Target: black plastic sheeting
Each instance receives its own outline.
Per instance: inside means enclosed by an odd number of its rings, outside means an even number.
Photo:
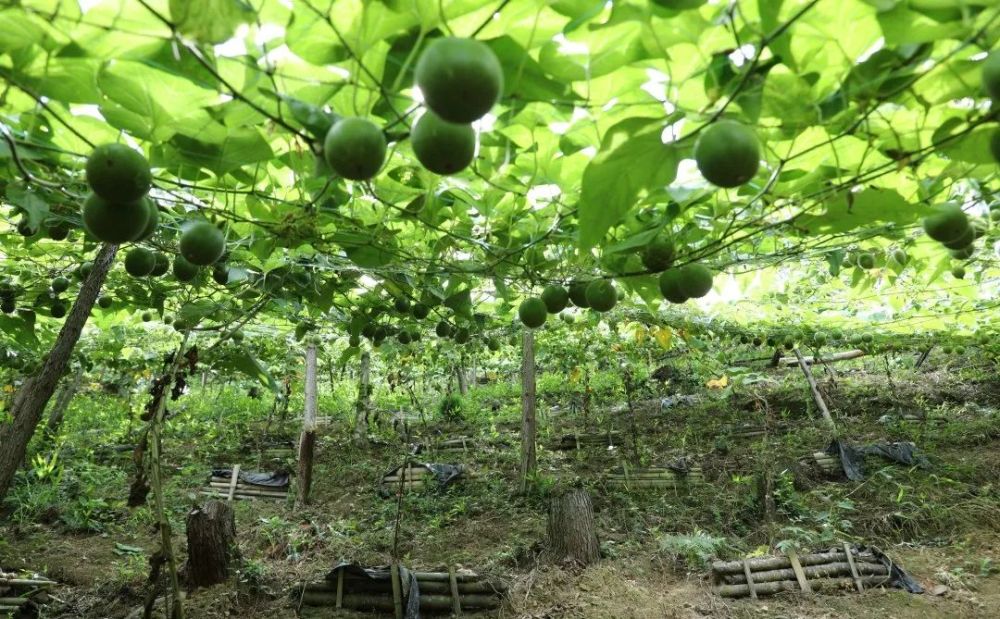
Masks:
[[[415,468],[423,468],[431,472],[434,476],[439,489],[444,489],[462,475],[463,469],[460,465],[456,465],[433,463],[419,463],[415,462],[410,465]],[[391,495],[393,492],[389,486],[393,484],[379,483],[379,493],[383,498]],[[381,479],[391,476],[396,476],[405,467],[399,466],[386,472]]]
[[[833,456],[839,456],[842,468],[847,478],[853,481],[863,480],[865,476],[864,469],[864,457],[871,455],[875,455],[887,460],[910,466],[928,467],[929,463],[923,455],[919,454],[914,444],[909,442],[883,442],[860,446],[850,445],[836,438],[826,449],[826,453]]]
[[[391,570],[390,566],[377,566],[370,568],[364,568],[354,563],[341,563],[336,566],[326,576],[326,580],[337,583],[339,572],[344,571],[344,592],[350,591],[350,580],[365,579],[382,584],[386,587],[385,591],[392,595],[392,589]],[[404,567],[399,566],[400,578],[404,600],[404,619],[420,619],[419,602],[420,596],[418,583],[414,574]]]
[[[275,471],[263,472],[243,471],[241,470],[239,474],[239,481],[252,485],[274,488],[287,488],[290,483],[290,478],[288,473]],[[212,477],[231,478],[232,473],[232,469],[212,469]]]

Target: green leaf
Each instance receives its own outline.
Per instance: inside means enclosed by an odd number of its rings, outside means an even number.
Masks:
[[[908,203],[897,191],[872,188],[868,188],[856,194],[844,194],[828,203],[825,213],[815,216],[804,216],[798,221],[799,225],[813,233],[836,234],[875,224],[895,224],[902,226],[915,223],[927,214],[930,208],[925,205]]]
[[[49,205],[32,191],[16,185],[10,185],[7,189],[6,194],[7,200],[18,208],[27,218],[29,225],[36,229],[40,227],[44,220],[49,215]]]
[[[259,381],[270,389],[275,393],[279,393],[280,389],[277,383],[268,371],[249,351],[245,346],[240,345],[235,354],[229,357],[221,365],[228,365],[233,369],[241,372]]]
[[[662,143],[662,119],[650,118],[631,118],[623,121],[612,127],[604,136],[600,151],[584,170],[579,208],[580,227],[579,243],[582,248],[587,249],[599,243],[609,228],[616,223],[632,208],[642,192],[664,187],[675,180],[679,157],[676,146]]]
[[[203,43],[214,44],[223,43],[233,36],[238,26],[253,19],[254,13],[252,7],[239,0],[170,0],[169,5],[171,18],[181,33]]]

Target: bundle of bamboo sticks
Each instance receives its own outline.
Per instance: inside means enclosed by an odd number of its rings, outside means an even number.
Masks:
[[[608,432],[593,434],[571,434],[565,435],[549,444],[549,448],[553,450],[568,450],[594,446],[605,447],[615,446],[623,444],[620,431],[610,431]]]
[[[700,466],[694,465],[686,473],[667,468],[638,468],[629,470],[623,469],[613,470],[604,476],[605,483],[609,485],[622,485],[630,487],[656,487],[677,488],[685,485],[700,484],[704,483],[704,475]]]
[[[507,589],[506,585],[502,582],[485,578],[473,573],[461,572],[452,569],[447,572],[411,572],[416,579],[419,592],[419,609],[426,612],[452,612],[459,615],[464,610],[472,611],[498,608]],[[398,581],[398,574],[394,567],[391,580],[377,580],[358,577],[338,570],[336,579],[304,584],[301,590],[301,601],[304,606],[331,606],[353,610],[393,613],[402,607],[402,598],[409,595],[405,584]]]
[[[58,583],[46,578],[35,576],[29,578],[21,577],[13,573],[5,573],[0,570],[0,613],[13,613],[32,600],[42,602],[47,594],[47,590]]]
[[[431,470],[419,464],[409,463],[405,470],[401,468],[391,472],[383,477],[380,482],[384,489],[394,493],[402,482],[404,489],[410,490],[424,487],[428,484],[436,483],[436,477]],[[477,477],[476,472],[468,469],[463,465],[458,465],[463,478]]]
[[[799,462],[804,465],[813,465],[817,467],[826,474],[834,474],[841,470],[841,462],[839,456],[829,454],[824,451],[817,451],[810,455],[800,458]]]
[[[847,589],[855,589],[860,592],[867,588],[888,583],[890,579],[890,570],[872,552],[860,552],[845,543],[841,549],[819,553],[801,555],[791,552],[784,556],[763,557],[724,562],[713,562],[712,568],[715,591],[719,596],[736,598],[749,596],[754,599],[759,595],[769,595],[781,592]]]
[[[202,489],[200,493],[207,496],[231,499],[286,499],[288,495],[288,486],[283,487],[254,485],[239,480],[240,467],[238,465],[233,468],[229,477],[212,476],[208,486]]]

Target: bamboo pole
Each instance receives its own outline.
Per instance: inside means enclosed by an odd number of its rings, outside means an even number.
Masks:
[[[388,613],[395,613],[395,604],[391,595],[386,595],[354,593],[344,593],[342,597],[342,608],[354,610],[373,610]],[[460,602],[464,610],[487,609],[494,609],[500,607],[501,599],[495,595],[460,595]],[[448,595],[425,595],[421,594],[419,598],[419,607],[421,611],[435,611],[450,612],[453,607],[452,597]],[[336,606],[337,596],[335,592],[304,591],[302,597],[302,605],[313,606]]]
[[[507,589],[503,583],[489,581],[461,582],[456,580],[459,594],[479,594],[502,593]],[[417,580],[421,594],[451,594],[451,584],[446,581],[423,581]],[[304,586],[304,591],[323,592],[335,592],[337,587],[336,582],[323,582],[319,583],[309,583]],[[359,582],[349,582],[348,586],[356,592],[361,591],[382,591],[386,588],[376,580],[373,584],[361,586]]]
[[[851,576],[852,572],[851,564],[847,562],[837,562],[820,565],[802,567],[805,576],[810,579]],[[753,579],[755,583],[772,582],[796,579],[795,570],[790,568],[753,572]],[[883,564],[867,563],[854,563],[860,575],[888,575],[888,570]],[[724,584],[746,584],[745,574],[733,574],[724,576]]]
[[[260,492],[284,497],[287,496],[287,490],[277,489],[279,488],[271,489],[264,487],[255,486],[240,484],[233,489],[235,494],[245,493],[249,492],[256,493]],[[228,484],[223,484],[215,482],[211,482],[208,487],[208,488],[228,491],[230,487]]]
[[[825,402],[810,369],[805,362],[798,348],[796,346],[793,350],[800,367],[807,380],[814,399],[820,411],[823,418],[830,430],[834,438],[839,436],[838,430],[835,423]]]
[[[755,584],[755,589],[758,594],[773,594],[783,592],[801,592],[800,585],[796,580],[788,580]],[[819,579],[810,582],[812,589],[819,591],[835,589],[848,589],[853,588],[855,584],[851,577],[841,578]],[[749,586],[745,584],[737,585],[723,585],[716,587],[715,591],[719,596],[735,598],[749,596]],[[881,575],[864,576],[860,579],[865,587],[872,587],[889,583],[889,576]]]
[[[864,351],[857,349],[853,350],[837,353],[824,357],[816,358],[812,356],[803,357],[803,361],[808,365],[819,363],[823,364],[833,362],[853,359],[861,357],[865,355]],[[779,365],[792,366],[798,363],[797,357],[781,357],[779,361]]]
[[[751,559],[747,560],[753,572],[790,568],[791,564],[786,556],[772,556]],[[844,561],[846,557],[841,549],[833,551],[798,556],[801,566],[821,565],[828,563]],[[739,574],[743,571],[741,559],[733,561],[715,561],[711,566],[712,571],[717,574]],[[855,558],[866,562],[877,563],[875,556],[871,552],[855,553]]]
[[[49,587],[58,583],[55,581],[44,579],[28,579],[14,578],[0,577],[0,585],[11,586]]]

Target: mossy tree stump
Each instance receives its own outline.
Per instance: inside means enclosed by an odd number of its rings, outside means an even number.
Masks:
[[[548,553],[551,560],[558,563],[567,563],[583,566],[598,562],[600,558],[600,546],[596,532],[592,503],[589,492],[581,487],[571,487],[554,491],[550,502],[548,524]]]

